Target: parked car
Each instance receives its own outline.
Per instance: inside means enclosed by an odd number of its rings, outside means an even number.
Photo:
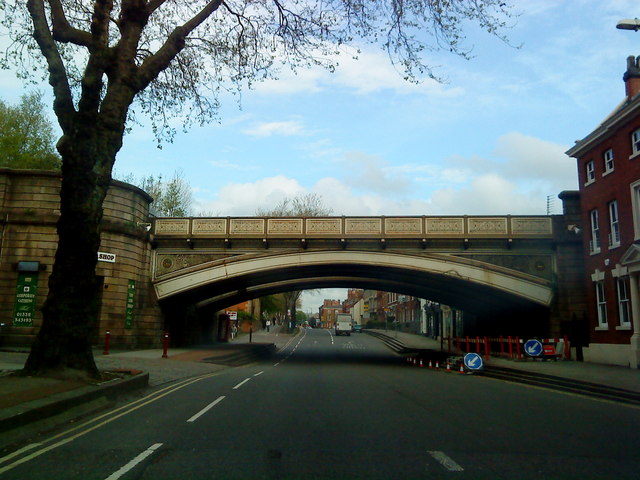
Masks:
[[[352,326],[352,332],[362,332],[362,325],[357,323],[353,323]]]

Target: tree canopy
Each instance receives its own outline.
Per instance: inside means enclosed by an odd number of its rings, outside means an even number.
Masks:
[[[125,111],[112,111],[135,121],[144,113],[151,121],[158,138],[170,138],[175,132],[168,119],[180,115],[186,128],[194,122],[205,123],[216,117],[221,94],[267,78],[277,78],[280,67],[289,66],[295,70],[312,65],[321,65],[332,70],[338,67],[340,53],[357,57],[359,48],[373,43],[384,49],[401,76],[412,82],[427,77],[439,79],[439,74],[430,63],[430,53],[441,49],[469,59],[472,48],[466,41],[465,28],[475,25],[506,42],[505,31],[514,14],[508,2],[501,0],[317,0],[304,1],[194,0],[183,2],[172,0],[28,0],[6,0],[0,3],[3,22],[13,41],[1,63],[5,67],[16,64],[23,78],[32,78],[34,68],[42,67],[45,60],[56,95],[56,112],[61,120],[78,108],[96,108],[110,95],[121,95],[124,82],[135,96],[136,108]],[[112,120],[119,122],[124,119],[119,116]]]
[[[165,217],[184,217],[192,214],[193,199],[190,184],[184,177],[182,171],[176,170],[170,180],[164,180],[161,174],[156,176],[152,174],[137,180],[132,174],[121,178],[122,181],[135,185],[149,194],[153,199],[151,207],[151,211],[154,216]]]
[[[293,197],[286,197],[272,208],[260,208],[256,210],[256,216],[263,216],[280,217],[291,216],[315,217],[322,216],[327,216],[333,213],[332,209],[324,205],[324,201],[321,195],[314,193],[298,194]]]
[[[16,105],[10,105],[0,99],[0,167],[5,167],[17,169],[59,169],[61,160],[55,149],[55,138],[53,126],[47,115],[41,92],[32,92],[22,96],[20,102]]]

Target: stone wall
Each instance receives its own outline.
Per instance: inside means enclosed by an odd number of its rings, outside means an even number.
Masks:
[[[48,277],[51,272],[57,245],[56,223],[59,217],[60,174],[48,171],[0,169],[0,322],[5,324],[0,333],[0,346],[13,345],[29,346],[42,322],[41,308],[48,293]],[[143,191],[131,185],[114,181],[105,201],[102,240],[100,251],[115,255],[115,262],[98,262],[96,272],[102,284],[102,304],[99,325],[93,334],[95,343],[100,346],[108,329],[111,334],[111,344],[131,347],[147,345],[159,345],[162,337],[162,319],[149,279],[151,252],[149,235],[144,226],[148,221],[148,211],[151,198]],[[14,311],[19,273],[18,262],[38,262],[36,306],[31,326],[19,326],[14,323]],[[131,298],[134,302],[129,329],[125,327],[127,303]],[[129,296],[130,281],[135,287]]]

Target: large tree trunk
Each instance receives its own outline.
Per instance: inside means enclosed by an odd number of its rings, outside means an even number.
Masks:
[[[92,353],[91,334],[98,320],[99,306],[99,295],[95,272],[101,233],[102,207],[111,179],[111,171],[122,137],[113,136],[99,126],[96,117],[90,121],[77,121],[74,135],[63,135],[57,146],[63,158],[60,213],[60,218],[57,225],[58,245],[52,272],[49,278],[49,293],[42,310],[43,322],[25,366],[25,373],[36,375],[95,377],[99,375]]]

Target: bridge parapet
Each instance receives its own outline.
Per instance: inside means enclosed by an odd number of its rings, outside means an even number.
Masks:
[[[369,237],[410,238],[553,238],[552,216],[407,216],[385,217],[343,217],[249,217],[187,218],[158,218],[153,221],[153,232],[156,237],[211,238],[255,237],[290,238],[365,238]]]

